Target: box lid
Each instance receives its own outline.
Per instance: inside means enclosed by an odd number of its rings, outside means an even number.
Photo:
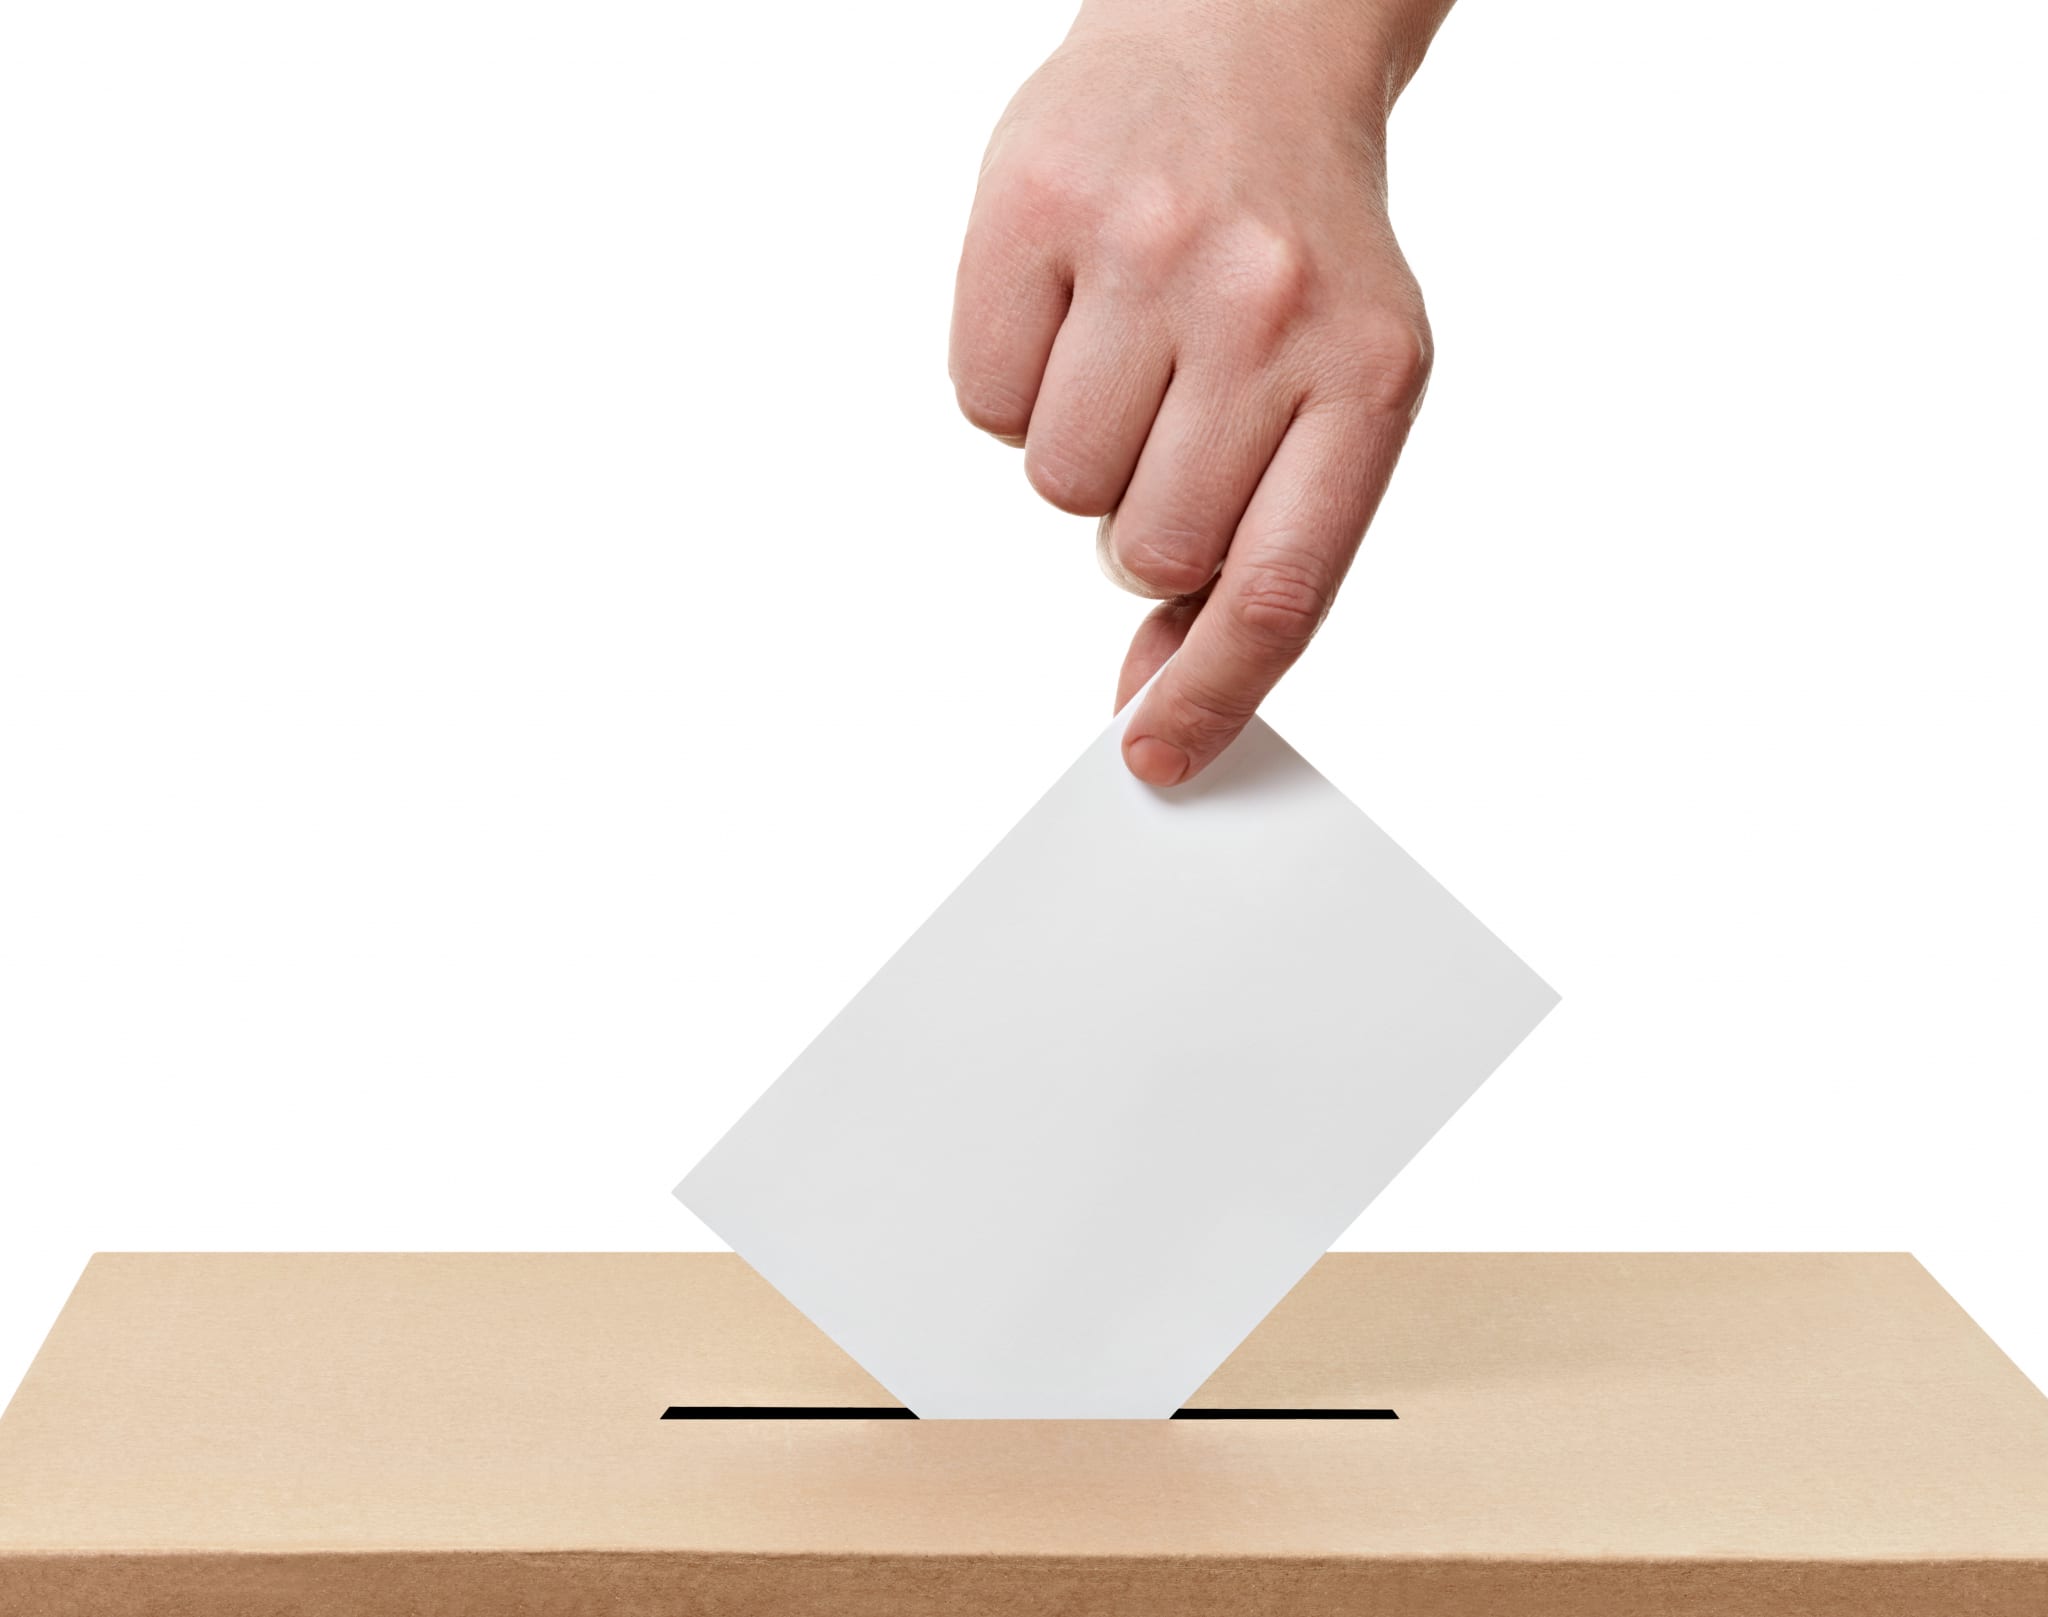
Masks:
[[[1196,1397],[1201,1407],[1390,1407],[1398,1420],[1016,1422],[663,1420],[677,1405],[890,1405],[885,1392],[736,1258],[725,1255],[116,1255],[94,1257],[0,1425],[0,1596],[30,1592],[45,1610],[381,1610],[432,1596],[478,1609],[656,1611],[694,1593],[725,1611],[777,1610],[813,1598],[847,1611],[1242,1609],[1253,1596],[1310,1612],[1396,1595],[1424,1610],[1622,1611],[1645,1598],[1747,1599],[1746,1611],[1908,1610],[1945,1598],[1959,1610],[2048,1611],[2048,1402],[1907,1255],[1331,1255],[1317,1266]]]

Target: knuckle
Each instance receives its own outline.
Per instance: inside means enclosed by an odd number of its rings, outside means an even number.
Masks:
[[[1166,187],[1137,188],[1124,197],[1114,214],[1103,222],[1098,239],[1105,263],[1121,278],[1139,286],[1157,287],[1167,281],[1189,253],[1200,225],[1195,211],[1182,197]]]
[[[1306,245],[1297,238],[1270,230],[1239,238],[1226,258],[1221,278],[1226,294],[1241,316],[1270,332],[1282,329],[1303,314],[1309,306],[1314,279],[1313,259]]]
[[[1112,553],[1120,571],[1152,592],[1168,597],[1191,595],[1205,587],[1214,575],[1214,568],[1198,559],[1208,551],[1207,537],[1189,530],[1155,528],[1129,532],[1118,531],[1113,538]]]
[[[1219,750],[1242,729],[1253,710],[1251,705],[1230,697],[1206,684],[1183,681],[1168,695],[1165,729],[1188,748],[1198,758]]]
[[[1080,166],[1054,153],[1040,152],[1017,159],[990,176],[987,186],[989,200],[998,214],[1024,229],[1041,233],[1057,223],[1087,210],[1091,198]]]
[[[1266,650],[1289,654],[1297,652],[1314,636],[1328,610],[1331,591],[1325,578],[1308,566],[1268,560],[1250,569],[1232,596],[1231,616],[1238,629],[1254,644]]]
[[[1026,475],[1033,489],[1056,508],[1073,515],[1098,517],[1107,514],[1115,503],[1116,492],[1106,490],[1103,475],[1080,459],[1057,448],[1048,449],[1035,442],[1027,445]]]
[[[1003,438],[1020,438],[1028,427],[1031,411],[1031,401],[1019,396],[1015,391],[979,378],[960,378],[955,380],[955,397],[961,413],[970,424],[982,431]]]
[[[1377,308],[1357,324],[1347,361],[1351,389],[1374,414],[1411,415],[1420,403],[1434,359],[1429,329],[1423,318]]]

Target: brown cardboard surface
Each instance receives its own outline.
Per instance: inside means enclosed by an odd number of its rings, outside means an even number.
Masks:
[[[2048,1404],[1911,1258],[1900,1255],[1338,1255],[1323,1260],[1200,1393],[1203,1405],[1391,1405],[1394,1422],[663,1422],[668,1404],[886,1404],[884,1392],[737,1259],[724,1255],[104,1255],[94,1259],[0,1425],[0,1613],[675,1614],[1247,1613],[1761,1614],[2048,1613]]]

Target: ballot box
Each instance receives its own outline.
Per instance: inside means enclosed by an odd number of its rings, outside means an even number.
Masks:
[[[373,1617],[435,1613],[660,1617],[956,1617],[976,1613],[1612,1617],[1688,1613],[1768,1617],[2039,1617],[2048,1612],[2048,1403],[1912,1258],[1902,1255],[1332,1255],[1321,1262],[1172,1420],[917,1420],[739,1260],[727,1255],[105,1255],[93,1258],[0,1425],[0,1612],[48,1617]]]

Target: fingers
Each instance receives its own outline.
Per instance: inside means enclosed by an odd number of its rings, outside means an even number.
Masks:
[[[1119,713],[1181,646],[1206,597],[1206,593],[1165,601],[1148,613],[1133,639],[1119,675],[1115,708]]]
[[[988,210],[979,198],[958,269],[948,366],[961,411],[973,425],[1017,447],[1024,443],[1046,365],[1068,308],[1071,284],[1067,270],[1029,229],[1029,218]]]
[[[1077,515],[1100,516],[1113,509],[1124,495],[1172,377],[1172,354],[1163,332],[1107,294],[1079,288],[1049,356],[1027,434],[1025,470],[1032,487],[1057,508]]]
[[[1121,501],[1099,527],[1097,548],[1104,570],[1114,581],[1135,593],[1167,598],[1191,595],[1213,580],[1263,473],[1289,426],[1295,397],[1270,387],[1256,392],[1237,377],[1183,370],[1176,372]]]
[[[1213,588],[1187,628],[1183,643],[1127,728],[1123,747],[1127,764],[1139,778],[1159,787],[1177,784],[1198,774],[1234,739],[1319,627],[1393,470],[1408,424],[1402,413],[1341,406],[1306,412],[1292,424],[1253,496]],[[1149,619],[1126,664],[1125,678],[1174,631],[1171,618],[1161,624]]]
[[[1099,517],[1116,506],[1131,478],[1172,373],[1171,349],[1156,321],[1132,313],[1103,291],[1077,297],[1071,279],[1052,250],[1012,221],[1031,218],[1014,204],[977,211],[963,254],[956,286],[950,365],[959,406],[970,422],[1006,442],[1026,448],[1026,476],[1047,501],[1068,512]]]

